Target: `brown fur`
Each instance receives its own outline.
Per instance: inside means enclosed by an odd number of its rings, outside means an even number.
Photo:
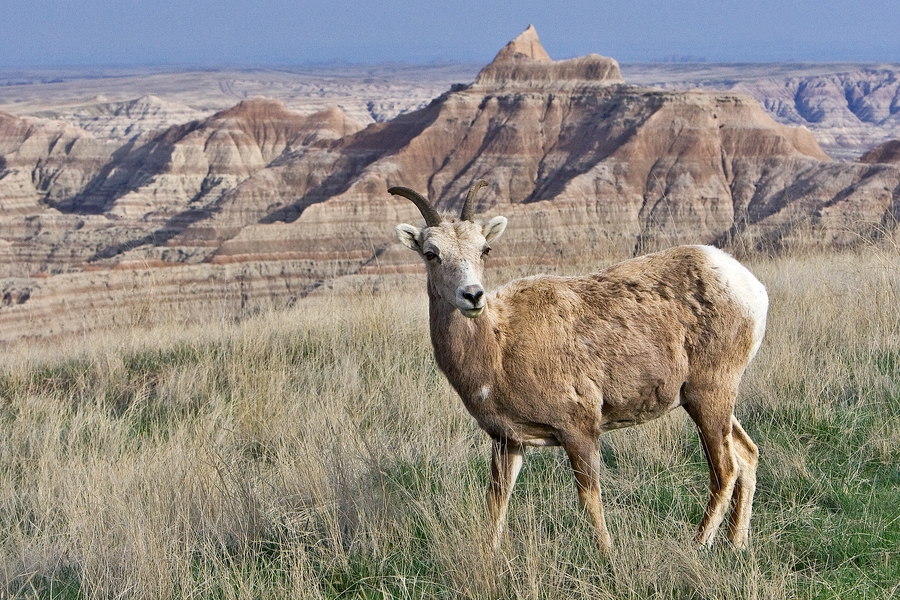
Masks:
[[[576,277],[541,276],[513,281],[487,297],[483,312],[472,318],[473,295],[462,301],[459,289],[475,290],[483,269],[482,251],[488,240],[498,237],[494,220],[484,227],[469,222],[446,223],[420,231],[409,226],[397,226],[403,242],[427,257],[431,334],[436,361],[477,422],[494,440],[489,501],[495,544],[499,543],[509,497],[527,446],[563,445],[575,473],[579,497],[595,528],[602,551],[610,549],[610,537],[604,521],[598,477],[600,466],[599,437],[604,431],[644,423],[682,405],[698,426],[710,469],[710,498],[696,537],[699,543],[711,544],[731,500],[733,504],[728,534],[736,546],[746,547],[758,451],[732,414],[738,383],[760,340],[761,330],[706,249],[699,247],[679,247],[627,261],[595,274]]]

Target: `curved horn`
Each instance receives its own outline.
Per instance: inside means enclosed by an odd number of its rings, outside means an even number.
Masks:
[[[474,213],[475,205],[473,201],[477,193],[481,188],[490,185],[485,180],[479,179],[472,184],[468,193],[462,209],[461,220],[474,221]]]
[[[396,186],[388,189],[389,194],[402,196],[413,202],[417,207],[424,218],[428,227],[433,227],[439,225],[442,221],[441,217],[425,197],[411,189],[404,187]]]

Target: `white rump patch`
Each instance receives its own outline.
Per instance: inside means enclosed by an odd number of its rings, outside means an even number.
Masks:
[[[753,343],[750,354],[750,360],[754,357],[760,346],[765,332],[766,318],[768,307],[768,297],[765,287],[748,269],[727,253],[712,246],[698,246],[708,257],[712,267],[721,275],[721,281],[730,297],[742,308],[745,315],[753,321],[754,325]]]

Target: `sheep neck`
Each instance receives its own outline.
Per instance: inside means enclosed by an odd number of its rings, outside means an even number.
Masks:
[[[495,330],[493,313],[489,301],[484,311],[479,317],[473,319],[463,316],[458,309],[441,298],[429,288],[430,331],[436,362],[458,394],[467,403],[495,386],[500,366],[500,344]]]

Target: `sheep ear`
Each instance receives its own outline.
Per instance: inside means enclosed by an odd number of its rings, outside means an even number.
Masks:
[[[408,248],[417,252],[421,252],[419,241],[421,231],[416,227],[406,224],[398,224],[395,229],[399,241]]]
[[[483,234],[487,242],[489,243],[498,238],[504,232],[508,222],[506,218],[502,216],[498,216],[491,219],[483,228]]]

